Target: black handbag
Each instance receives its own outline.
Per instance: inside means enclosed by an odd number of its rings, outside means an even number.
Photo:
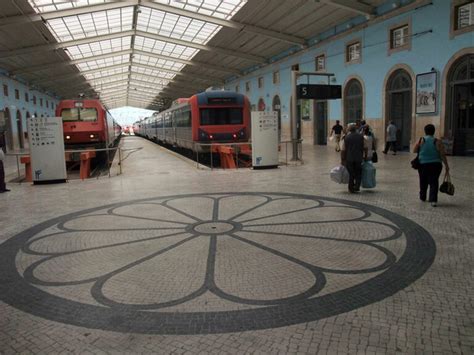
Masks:
[[[421,137],[418,143],[418,151],[416,157],[410,162],[413,169],[417,170],[419,169],[421,164],[420,165],[419,157],[420,145],[421,141],[424,141],[423,137],[422,139]]]
[[[411,167],[416,170],[418,170],[420,167],[419,155],[417,154],[416,158],[414,158],[411,162]]]
[[[447,172],[439,189],[440,192],[445,193],[452,196],[455,192],[455,188],[453,184],[451,182],[450,174]]]
[[[378,156],[376,152],[374,151],[372,155],[372,163],[377,163],[378,161]]]

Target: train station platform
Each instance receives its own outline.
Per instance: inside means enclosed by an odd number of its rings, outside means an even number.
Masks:
[[[8,184],[12,191],[0,197],[0,353],[173,353],[266,354],[301,353],[468,354],[474,352],[473,272],[473,185],[474,159],[449,156],[456,196],[440,195],[438,208],[418,200],[417,173],[409,167],[413,154],[381,155],[377,167],[377,188],[350,195],[346,187],[330,181],[329,172],[340,160],[333,147],[303,145],[304,164],[269,170],[222,170],[196,169],[196,164],[141,138],[130,136],[120,142],[126,152],[121,175],[55,185]],[[10,174],[15,166],[9,163]]]

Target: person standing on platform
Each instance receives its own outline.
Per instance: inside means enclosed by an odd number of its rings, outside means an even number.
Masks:
[[[332,127],[331,134],[332,135],[334,135],[336,146],[335,151],[338,152],[341,150],[340,145],[341,137],[343,129],[343,126],[341,125],[339,120],[336,120],[336,124]]]
[[[388,151],[391,146],[392,152],[393,150],[393,155],[396,155],[396,151],[397,133],[397,128],[394,122],[395,121],[391,121],[386,130],[387,136],[387,138],[385,148],[383,151],[384,154],[387,154]]]
[[[358,132],[355,124],[349,124],[348,129],[348,134],[344,137],[341,154],[341,164],[345,166],[349,173],[348,191],[352,193],[360,191],[362,172],[362,163],[365,158],[366,161],[368,152],[367,143],[363,135]]]
[[[10,190],[6,188],[5,179],[4,162],[4,158],[5,156],[3,150],[3,145],[0,141],[0,193],[2,193],[10,191]]]
[[[374,135],[371,131],[369,125],[365,125],[364,130],[362,133],[366,142],[367,147],[368,151],[367,155],[367,159],[371,161],[374,153],[376,149],[375,143],[375,139]]]
[[[444,164],[447,175],[449,172],[449,167],[445,153],[444,146],[440,139],[434,139],[435,125],[429,124],[424,127],[425,135],[415,146],[414,152],[418,154],[420,165],[418,171],[420,188],[419,197],[421,201],[426,201],[428,187],[429,185],[429,201],[433,207],[437,206],[438,189],[439,185],[439,179],[442,169],[442,161]]]

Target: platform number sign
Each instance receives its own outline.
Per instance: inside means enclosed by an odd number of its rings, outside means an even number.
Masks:
[[[311,84],[301,84],[297,86],[297,99],[312,99],[323,100],[340,99],[342,96],[342,89],[340,85],[333,85]]]

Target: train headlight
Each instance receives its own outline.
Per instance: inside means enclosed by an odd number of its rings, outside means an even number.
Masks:
[[[233,134],[233,138],[236,139],[237,137],[237,135],[235,134]]]
[[[66,137],[67,141],[68,140],[71,138],[68,134]]]
[[[212,139],[214,138],[213,135],[209,135],[209,139],[213,140]]]
[[[94,134],[92,134],[91,133],[90,138],[94,138]]]

